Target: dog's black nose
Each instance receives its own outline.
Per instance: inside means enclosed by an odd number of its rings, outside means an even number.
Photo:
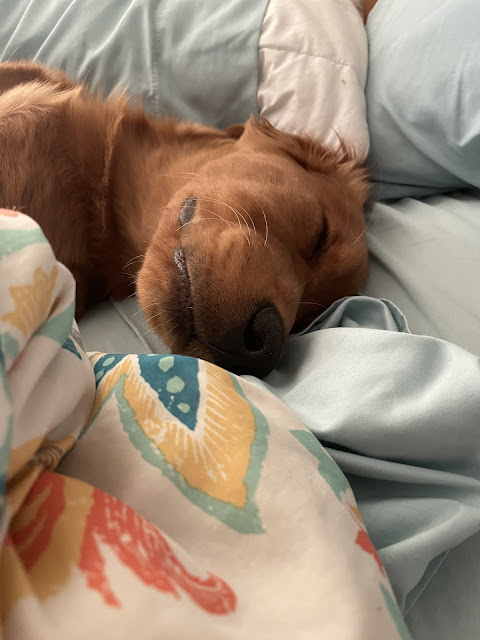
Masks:
[[[209,343],[215,361],[218,365],[238,374],[249,374],[262,378],[272,371],[280,357],[284,342],[284,333],[282,320],[276,308],[271,305],[262,305],[246,322],[235,327],[224,334],[221,338]]]

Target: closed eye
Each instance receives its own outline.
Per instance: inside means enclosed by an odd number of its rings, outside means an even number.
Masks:
[[[328,225],[325,219],[321,230],[317,234],[314,245],[311,249],[308,255],[308,260],[313,261],[320,255],[326,244],[328,233]]]
[[[192,220],[195,213],[196,205],[196,198],[192,197],[188,197],[184,202],[178,218],[181,225],[182,226],[186,224]]]

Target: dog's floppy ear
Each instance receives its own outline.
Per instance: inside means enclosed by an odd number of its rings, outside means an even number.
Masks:
[[[257,148],[266,143],[289,156],[310,173],[315,173],[342,181],[345,186],[355,190],[356,194],[364,203],[367,199],[368,189],[367,173],[364,165],[364,159],[356,156],[354,150],[350,148],[346,142],[339,138],[339,143],[337,148],[330,147],[319,142],[308,136],[287,133],[274,127],[264,118],[255,119],[252,115],[247,122],[240,139]]]
[[[233,124],[229,126],[228,126],[226,130],[226,136],[234,139],[238,139],[243,135],[245,128],[245,124]]]

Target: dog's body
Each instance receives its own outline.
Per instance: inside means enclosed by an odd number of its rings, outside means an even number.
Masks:
[[[149,119],[140,111],[128,110],[124,98],[105,101],[89,94],[85,87],[73,82],[63,73],[27,63],[0,64],[0,138],[3,154],[0,164],[0,190],[1,206],[20,209],[38,221],[55,250],[58,259],[69,267],[77,281],[77,315],[81,315],[87,306],[110,295],[121,299],[134,290],[132,275],[138,271],[139,264],[126,265],[136,256],[143,255],[154,232],[160,211],[168,202],[181,182],[178,178],[169,180],[165,174],[177,155],[182,156],[182,146],[187,147],[189,155],[208,146],[217,147],[222,138],[217,131],[193,125],[178,125],[169,119],[160,122]]]
[[[209,359],[236,371],[265,375],[277,361],[285,339],[295,322],[304,322],[343,295],[356,294],[367,276],[367,255],[364,237],[363,205],[368,191],[364,171],[345,149],[334,152],[306,138],[281,133],[263,121],[236,125],[225,131],[198,125],[151,118],[140,109],[130,109],[124,98],[99,99],[61,73],[26,63],[0,64],[0,206],[20,209],[38,221],[60,260],[69,267],[77,280],[77,312],[108,296],[122,298],[134,291],[134,277],[138,274],[137,291],[148,320],[174,351]]]

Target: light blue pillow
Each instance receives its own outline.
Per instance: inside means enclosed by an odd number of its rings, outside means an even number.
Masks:
[[[251,113],[257,113],[258,38],[268,0],[230,0],[226,2],[209,2],[190,0],[49,0],[1,0],[0,61],[24,59],[35,60],[63,69],[74,78],[85,79],[91,87],[109,92],[118,85],[143,99],[144,106],[155,115],[168,113],[195,121],[222,127],[232,123],[246,120]]]
[[[378,183],[380,197],[387,198],[423,196],[472,185],[480,188],[480,0],[379,0],[369,17],[367,25],[370,58],[366,94],[371,143],[370,161],[373,165],[373,177]]]

